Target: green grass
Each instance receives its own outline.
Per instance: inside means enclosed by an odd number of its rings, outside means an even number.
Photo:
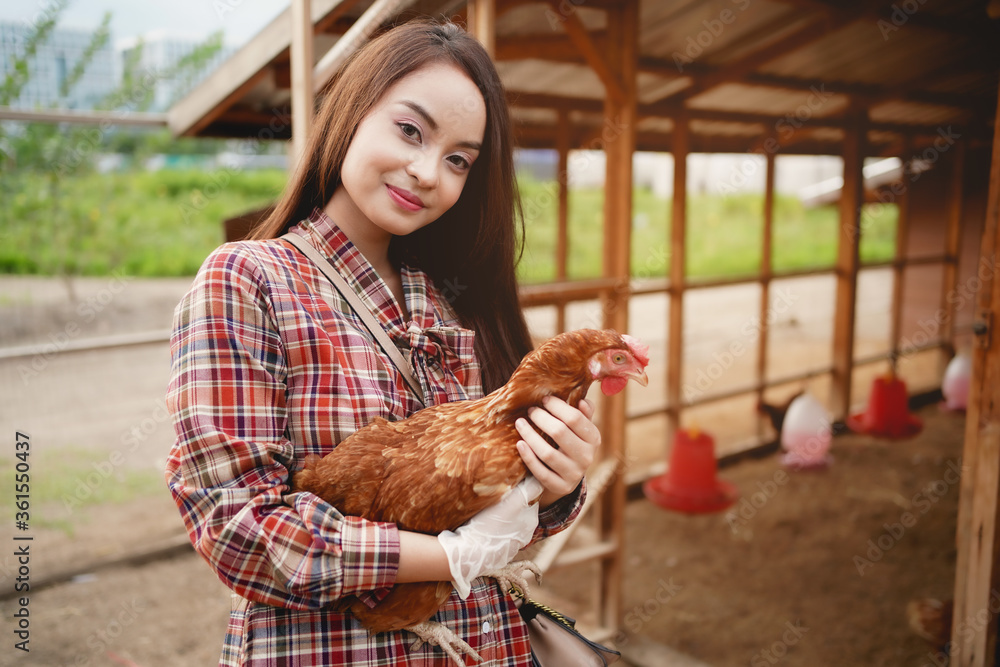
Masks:
[[[207,254],[222,241],[222,220],[273,201],[279,195],[287,176],[282,170],[201,172],[193,169],[144,173],[89,174],[60,180],[56,189],[46,177],[35,174],[0,174],[0,273],[102,275],[117,271],[136,276],[183,276],[195,273]],[[725,197],[691,194],[688,201],[688,225],[686,241],[686,274],[693,279],[744,276],[759,271],[761,259],[763,194],[736,194]],[[775,203],[773,264],[776,271],[833,266],[836,257],[839,217],[835,205],[807,209],[795,198],[777,196]],[[523,282],[536,283],[554,279],[556,272],[557,184],[524,178],[520,182],[525,213],[526,249],[518,274]],[[658,198],[648,189],[636,189],[633,198],[631,273],[638,277],[664,276],[669,271],[670,200]],[[575,189],[570,193],[569,254],[567,271],[570,278],[595,277],[601,275],[603,189]],[[893,206],[866,207],[862,219],[861,257],[864,262],[886,261],[893,255],[897,209]]]
[[[737,194],[726,197],[691,194],[688,198],[688,225],[686,239],[686,275],[696,279],[733,277],[759,272],[761,263],[763,226],[763,194]],[[773,228],[772,253],[773,269],[778,272],[832,266],[836,261],[839,215],[836,205],[805,209],[797,198],[778,195],[776,199]],[[544,282],[556,277],[555,252],[557,229],[557,204],[554,184],[521,179],[521,191],[525,204],[526,252],[518,273],[523,282]],[[658,198],[648,189],[636,189],[633,194],[631,269],[635,277],[666,276],[670,263],[670,200]],[[595,277],[601,275],[603,200],[603,191],[598,189],[572,190],[569,199],[569,254],[567,272],[570,278]],[[887,261],[893,257],[897,214],[896,206],[876,206],[863,211],[860,253],[863,262]]]
[[[181,276],[195,273],[208,253],[223,241],[222,220],[273,201],[282,189],[286,176],[282,170],[200,172],[195,170],[106,174],[91,174],[61,180],[55,199],[47,178],[33,174],[4,174],[3,179],[2,243],[0,247],[0,273],[106,275],[116,270],[135,276]]]

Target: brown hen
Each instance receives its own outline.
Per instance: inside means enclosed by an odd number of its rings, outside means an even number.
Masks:
[[[603,392],[608,395],[622,391],[630,378],[647,385],[648,348],[637,340],[610,330],[580,330],[557,335],[526,356],[505,385],[481,399],[455,402],[428,407],[401,421],[389,422],[379,417],[338,444],[325,458],[309,457],[303,470],[293,475],[293,491],[311,491],[347,515],[397,524],[400,529],[433,534],[456,529],[480,511],[497,502],[503,494],[524,478],[527,472],[515,445],[520,438],[514,423],[547,396],[555,396],[576,407],[594,381],[599,381]],[[348,608],[371,633],[410,628],[431,618],[451,593],[452,582],[399,583],[372,608],[353,597],[344,600],[341,608]]]

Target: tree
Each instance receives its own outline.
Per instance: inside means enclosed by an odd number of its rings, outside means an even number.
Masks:
[[[0,122],[0,234],[16,234],[21,246],[29,248],[27,256],[22,250],[12,254],[0,252],[0,271],[56,274],[63,277],[71,300],[75,300],[72,276],[79,272],[80,241],[93,231],[93,218],[65,207],[62,200],[67,180],[94,169],[96,156],[114,146],[128,146],[134,164],[141,163],[150,151],[170,142],[167,130],[150,133],[120,127],[111,119],[100,124],[80,125],[33,122]],[[172,78],[188,85],[222,47],[222,32],[217,32],[162,72],[141,68],[143,45],[141,41],[125,61],[122,79],[98,106],[105,111],[123,113],[148,110],[153,101],[158,82]],[[32,76],[31,63],[39,48],[51,35],[69,0],[55,0],[43,10],[26,35],[23,52],[16,57],[9,71],[0,83],[0,105],[7,106],[16,101]],[[63,105],[97,55],[109,43],[111,14],[106,13],[77,62],[73,65],[61,85],[59,93]],[[54,249],[50,256],[42,259],[31,251],[44,246]],[[185,92],[183,85],[175,89],[175,96]]]

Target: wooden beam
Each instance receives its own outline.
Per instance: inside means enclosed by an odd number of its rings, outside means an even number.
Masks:
[[[496,49],[496,5],[495,0],[469,0],[467,4],[467,21],[473,35],[478,39],[492,59],[495,59]]]
[[[292,0],[292,28],[290,52],[292,128],[291,156],[289,162],[289,170],[294,170],[295,166],[305,151],[314,115],[314,98],[312,80],[314,60],[313,50],[313,24],[311,18],[311,0]]]
[[[760,388],[757,392],[758,404],[764,402],[764,390],[767,373],[768,355],[770,296],[770,285],[773,267],[773,227],[774,207],[775,155],[774,151],[766,151],[765,195],[763,209],[763,221],[760,275],[760,299],[757,350],[756,380]],[[764,416],[760,415],[757,421],[757,435],[763,437]]]
[[[759,136],[744,136],[692,134],[690,138],[690,153],[764,153]],[[818,139],[809,132],[793,136],[794,141],[782,141],[780,154],[813,155],[837,155],[842,147],[842,139],[839,135]],[[553,149],[553,125],[518,122],[516,130],[517,147],[525,148]],[[667,153],[672,150],[672,132],[639,131],[636,136],[636,150]],[[574,149],[599,150],[601,130],[600,125],[578,124],[573,127],[571,145]],[[898,155],[898,148],[893,148],[888,142],[869,145],[869,155],[889,157]],[[237,133],[231,133],[225,136],[242,136]],[[250,128],[249,133],[253,134],[254,128]]]
[[[558,156],[557,171],[558,197],[556,253],[556,280],[566,280],[568,273],[569,235],[568,226],[569,222],[568,163],[568,156],[571,146],[571,126],[568,112],[560,111],[558,117],[556,131],[556,147]],[[557,308],[557,331],[561,332],[566,330],[566,306],[564,302]]]
[[[976,94],[942,92],[924,89],[937,76],[953,76],[957,68],[966,68],[975,65],[966,59],[945,61],[929,70],[915,72],[912,76],[887,86],[837,81],[822,81],[819,85],[816,81],[765,73],[752,72],[733,82],[808,93],[820,85],[825,92],[850,96],[865,101],[870,105],[898,99],[898,100],[961,108],[988,106],[992,104],[992,99]],[[648,56],[640,59],[639,71],[671,79],[683,78],[690,79],[692,85],[703,85],[706,78],[719,75],[723,68],[715,67],[696,62],[686,64],[682,75],[673,60]],[[993,76],[989,70],[983,70],[984,79]]]
[[[617,72],[611,67],[580,18],[575,12],[561,14],[562,25],[568,36],[588,64],[599,77],[609,98],[619,105],[626,104],[624,85]],[[617,53],[612,45],[606,53],[616,60]],[[549,0],[555,12],[559,12],[559,4],[557,0]],[[634,36],[629,38],[634,42]]]
[[[674,118],[674,130],[672,135],[673,173],[673,190],[671,208],[669,291],[670,297],[668,317],[667,378],[666,392],[668,405],[674,406],[668,411],[666,442],[671,443],[680,425],[680,406],[685,398],[682,394],[683,338],[683,306],[686,265],[687,159],[690,146],[689,119],[683,114]]]
[[[347,13],[360,3],[361,0],[342,0],[334,9],[324,16],[318,19],[315,24],[315,34],[321,34],[326,33],[340,35],[344,34],[354,22],[354,18],[347,16]]]
[[[903,192],[896,198],[897,212],[897,223],[893,269],[893,281],[891,302],[890,339],[890,364],[895,372],[900,352],[900,343],[902,336],[902,316],[905,292],[905,280],[906,272],[905,259],[909,256],[908,247],[911,206],[910,178],[911,166],[909,159],[912,154],[912,147],[910,141],[904,141],[901,152]]]
[[[637,109],[637,75],[638,43],[634,37],[639,31],[639,0],[622,0],[618,6],[607,9],[607,24],[611,48],[608,52],[608,75],[621,85],[617,94],[608,94],[605,110],[605,127],[612,130],[603,136],[606,159],[604,222],[605,253],[603,271],[605,276],[617,282],[604,303],[604,327],[627,332],[630,277],[630,251],[632,208],[632,161],[635,148]],[[603,456],[614,461],[616,473],[602,496],[599,518],[600,540],[615,544],[614,551],[600,561],[599,624],[606,628],[617,628],[622,619],[623,607],[625,486],[622,466],[626,460],[626,391],[603,399],[600,415],[603,435]],[[576,20],[579,29],[569,29],[571,37],[583,27],[576,15],[571,13],[564,25],[568,26]]]
[[[92,125],[105,125],[114,126],[119,125],[157,127],[167,126],[168,115],[163,113],[133,112],[117,110],[86,110],[64,109],[23,109],[0,106],[0,120],[8,120],[47,123],[66,123]]]
[[[638,105],[639,118],[671,118],[683,111],[689,119],[751,124],[765,127],[782,129],[782,135],[795,128],[788,124],[788,115],[690,108],[675,102],[658,102]],[[600,99],[524,92],[507,90],[508,103],[513,107],[530,108],[540,108],[600,114],[604,105]],[[869,130],[892,132],[915,137],[937,138],[941,124],[930,125],[869,122],[867,126]],[[820,128],[845,128],[851,121],[846,115],[810,118],[800,129],[806,130]],[[968,134],[975,134],[976,127],[952,122],[952,127],[964,137]]]
[[[957,288],[964,210],[965,141],[957,141],[952,150],[952,170],[948,198],[948,213],[945,246],[946,261],[943,268],[944,273],[943,278],[941,308],[944,314],[940,337],[945,346],[946,358],[942,358],[940,372],[942,377],[947,364],[955,352],[955,324],[956,310],[953,296]]]
[[[831,409],[836,420],[846,418],[851,406],[851,386],[853,366],[854,338],[860,239],[861,234],[860,213],[864,195],[862,170],[865,152],[866,118],[864,111],[855,110],[852,114],[854,121],[845,131],[843,147],[843,184],[839,205],[840,217],[836,271],[836,289],[833,340],[833,365],[831,399]]]
[[[815,82],[768,74],[753,73],[746,76],[742,82],[751,85],[806,92],[822,86],[822,90],[828,93],[846,95],[865,101],[867,105],[871,106],[893,100],[897,100],[960,108],[978,107],[992,102],[982,96],[958,93],[939,92],[919,89],[914,84],[926,84],[928,79],[922,76],[888,86],[883,86],[832,81]],[[945,69],[953,75],[956,70],[956,64],[952,62]]]
[[[958,515],[956,574],[950,664],[956,667],[995,667],[997,644],[997,597],[1000,593],[1000,536],[997,523],[1000,515],[1000,401],[995,400],[1000,382],[1000,343],[994,330],[1000,314],[1000,290],[995,283],[996,263],[1000,250],[1000,112],[995,115],[992,159],[986,213],[980,253],[980,266],[991,266],[991,271],[980,273],[977,319],[986,327],[977,338],[973,353],[973,370],[967,414]]]
[[[331,82],[334,76],[343,64],[360,46],[366,42],[373,32],[383,24],[408,8],[416,0],[375,0],[350,28],[317,63],[314,69],[314,91],[319,93]]]
[[[210,74],[193,90],[168,111],[168,125],[175,136],[196,136],[200,131],[214,122],[236,103],[268,73],[267,65],[279,57],[286,56],[290,47],[290,38],[292,27],[292,7],[288,7],[245,45]],[[336,9],[342,0],[315,0],[310,7],[314,24]]]

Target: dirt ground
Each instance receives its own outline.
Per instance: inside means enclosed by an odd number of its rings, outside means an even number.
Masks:
[[[643,499],[629,502],[626,513],[625,609],[618,644],[624,647],[641,635],[718,667],[741,665],[853,665],[915,667],[934,664],[930,647],[908,630],[904,611],[907,600],[921,596],[950,597],[955,563],[954,537],[958,490],[953,470],[960,469],[962,417],[930,407],[920,413],[927,423],[924,432],[912,440],[889,442],[854,435],[839,437],[833,445],[834,465],[825,472],[784,473],[777,455],[724,468],[719,475],[737,485],[748,504],[714,515],[688,516],[663,510]],[[0,654],[0,665],[127,665],[144,667],[215,664],[224,628],[230,594],[194,553],[141,566],[99,570],[69,583],[30,594],[31,655],[5,649]],[[122,505],[93,507],[79,520],[74,538],[55,530],[36,532],[31,575],[40,577],[72,565],[110,557],[180,531],[171,502],[162,493]],[[586,621],[590,603],[580,580],[595,581],[595,572],[584,565],[550,573],[536,594]],[[7,626],[18,605],[7,599],[0,604]],[[13,562],[7,557],[4,575],[11,582]],[[908,511],[916,522],[903,519]]]
[[[626,646],[639,634],[718,667],[742,665],[847,665],[915,667],[935,665],[932,648],[909,631],[904,608],[910,599],[927,596],[950,599],[954,580],[956,519],[964,417],[931,406],[920,412],[926,429],[912,440],[888,441],[857,435],[838,436],[831,449],[835,463],[824,472],[785,472],[778,454],[725,467],[718,475],[738,486],[742,497],[731,509],[717,514],[690,516],[664,510],[644,499],[629,502],[626,512],[625,610],[619,644]],[[586,605],[587,598],[579,594],[579,569],[551,573],[546,584],[561,597]]]
[[[666,511],[639,497],[626,507],[625,609],[617,642],[626,649],[646,637],[713,665],[889,665],[905,667],[936,664],[930,647],[906,628],[906,601],[920,596],[951,597],[955,559],[954,538],[964,417],[930,406],[920,413],[927,426],[915,439],[889,442],[849,434],[834,440],[832,467],[825,472],[785,473],[777,455],[741,462],[719,473],[739,487],[742,499],[728,512],[693,517]],[[4,437],[19,429],[32,432],[34,473],[42,481],[71,447],[97,452],[68,490],[80,496],[139,474],[148,486],[116,500],[76,507],[55,500],[32,511],[48,520],[31,531],[31,582],[69,570],[82,572],[74,581],[30,592],[30,654],[14,650],[13,615],[20,605],[9,597],[0,602],[1,665],[123,665],[137,667],[215,664],[227,616],[230,593],[193,551],[136,567],[97,568],[92,565],[162,544],[181,535],[181,523],[158,474],[173,435],[160,403],[168,369],[163,345],[0,361],[0,370],[8,381],[0,392]],[[45,308],[47,291],[5,282],[0,307],[0,341],[9,346],[48,340],[74,322],[85,324],[79,338],[111,331],[146,331],[169,327],[169,310],[186,287],[184,281],[151,284],[85,281],[75,287],[116,320],[108,327],[86,319],[87,310]],[[589,597],[597,572],[587,565],[549,573],[536,595],[586,622],[590,617]],[[817,327],[799,308],[778,323],[792,342],[814,338]],[[632,434],[637,450],[664,449],[657,421]],[[0,596],[13,588],[18,568],[11,548],[0,555]],[[664,344],[659,308],[649,308],[642,337],[656,348]],[[12,545],[10,503],[0,499],[1,539]],[[714,359],[708,347],[699,358],[685,360],[696,370]],[[804,283],[796,293],[798,305],[815,303]],[[47,314],[40,329],[24,322],[40,309]],[[716,327],[739,332],[742,315]],[[0,467],[5,478],[13,465],[11,449]],[[62,302],[57,285],[50,289],[52,303]],[[37,373],[22,374],[25,362]],[[0,492],[10,497],[5,479]]]

